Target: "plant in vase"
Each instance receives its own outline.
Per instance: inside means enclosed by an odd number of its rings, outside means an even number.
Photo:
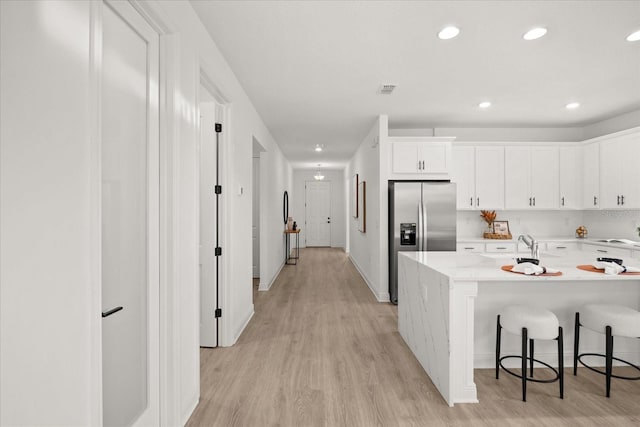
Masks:
[[[487,229],[484,233],[493,233],[493,222],[495,221],[496,217],[496,212],[494,211],[481,210],[481,216],[487,224]]]

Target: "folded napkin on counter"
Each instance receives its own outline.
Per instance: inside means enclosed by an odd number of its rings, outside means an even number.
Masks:
[[[620,274],[626,272],[640,272],[640,268],[634,267],[626,267],[613,262],[598,261],[592,264],[594,268],[604,270],[604,274],[615,275]]]
[[[552,268],[548,268],[541,266],[528,262],[517,264],[512,267],[511,272],[522,273],[526,275],[538,275],[546,273],[558,273],[558,270]]]

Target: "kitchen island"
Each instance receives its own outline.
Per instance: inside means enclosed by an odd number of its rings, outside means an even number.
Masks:
[[[494,368],[496,317],[504,306],[511,304],[523,304],[544,307],[554,312],[564,330],[565,354],[565,366],[572,366],[574,317],[576,311],[585,303],[606,303],[626,305],[638,309],[640,305],[640,275],[625,275],[613,276],[577,269],[576,265],[589,264],[596,260],[593,252],[572,251],[562,254],[542,253],[540,265],[555,268],[562,272],[562,276],[527,276],[501,270],[501,266],[515,263],[513,258],[506,255],[447,252],[403,252],[399,253],[398,310],[398,326],[401,335],[448,404],[479,402],[473,377],[475,368]],[[615,342],[615,354],[636,364],[640,360],[640,340],[620,340]],[[581,352],[604,353],[604,336],[586,332],[581,335]],[[557,366],[557,353],[554,341],[536,343],[536,358]],[[520,354],[520,337],[503,334],[502,344],[503,354]],[[640,267],[639,261],[624,260],[626,265]],[[594,359],[596,364],[602,361]]]

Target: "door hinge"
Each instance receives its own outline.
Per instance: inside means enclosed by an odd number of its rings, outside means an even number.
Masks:
[[[222,248],[220,247],[216,247],[215,250],[215,256],[221,256],[222,254]]]
[[[215,194],[222,194],[222,186],[220,185],[215,185]]]
[[[219,308],[218,307],[215,311],[215,318],[221,318],[222,314],[222,310]]]
[[[221,133],[222,131],[222,124],[220,123],[215,123],[215,132],[217,133]]]

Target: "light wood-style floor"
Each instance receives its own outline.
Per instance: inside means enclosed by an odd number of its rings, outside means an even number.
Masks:
[[[475,375],[480,403],[447,406],[397,331],[397,310],[395,306],[377,302],[359,274],[342,250],[315,248],[302,250],[298,266],[285,266],[269,292],[254,292],[255,315],[234,347],[201,350],[201,400],[187,426],[513,426],[640,426],[640,381],[613,380],[611,399],[604,398],[604,377],[582,368],[575,377],[565,369],[565,400],[559,400],[557,384],[529,384],[527,403],[521,402],[521,386],[517,378],[502,373],[500,380],[495,380],[493,370],[476,370]]]

